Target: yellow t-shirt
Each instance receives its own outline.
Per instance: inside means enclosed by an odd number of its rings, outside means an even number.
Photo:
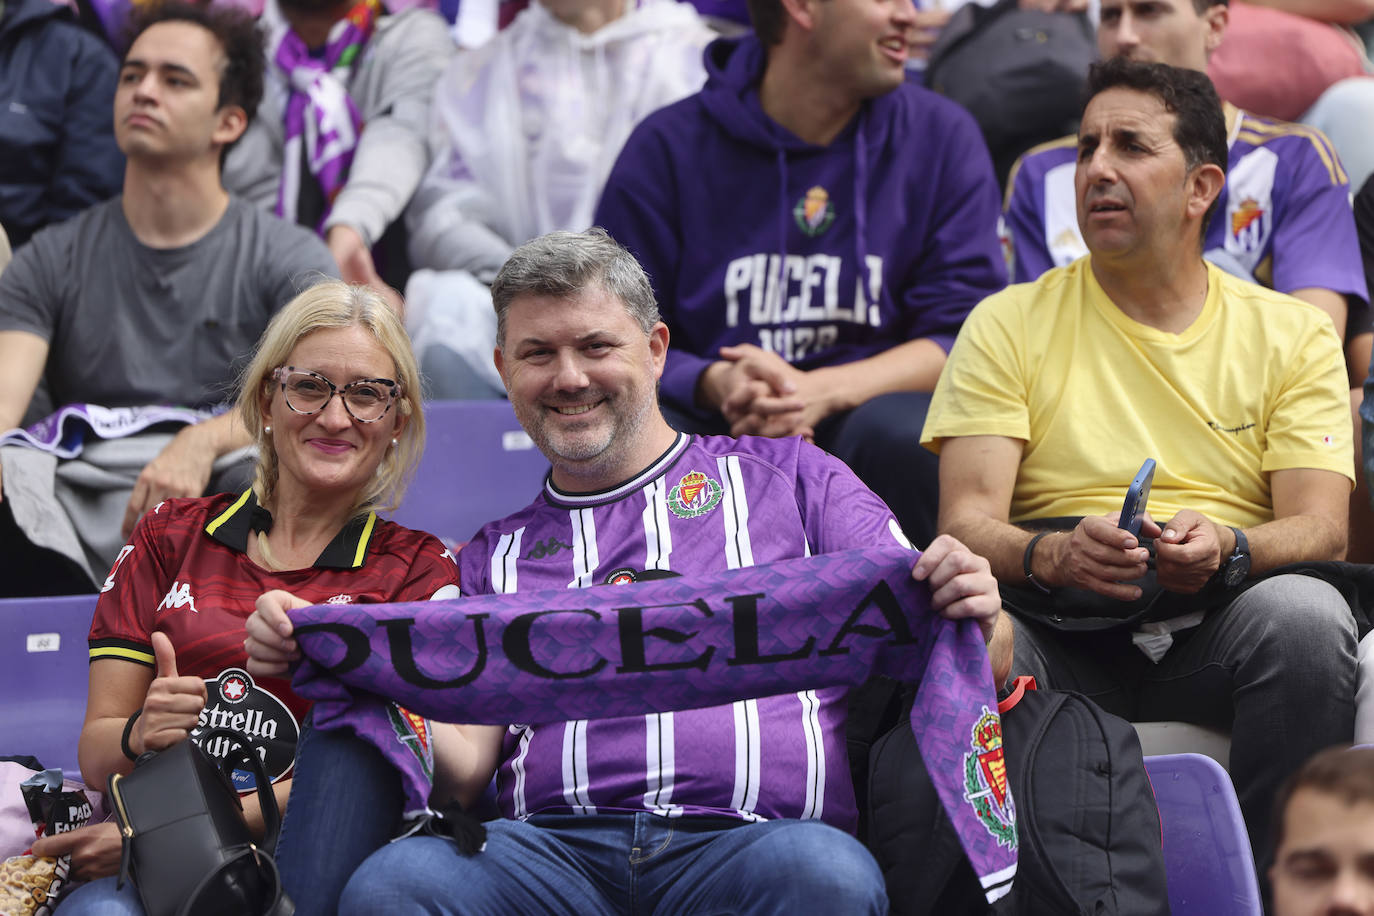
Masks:
[[[1328,316],[1309,304],[1240,280],[1208,264],[1208,294],[1200,316],[1181,334],[1166,333],[1130,319],[1105,296],[1085,257],[1064,268],[1048,271],[1037,282],[1012,286],[980,303],[967,318],[936,388],[921,442],[938,453],[942,438],[992,434],[1026,441],[1010,507],[1011,522],[1059,516],[1098,515],[1120,510],[1128,484],[1147,457],[1158,462],[1147,510],[1161,522],[1187,507],[1225,525],[1253,526],[1273,519],[1269,472],[1293,468],[1327,469],[1354,479],[1351,410],[1341,346]]]

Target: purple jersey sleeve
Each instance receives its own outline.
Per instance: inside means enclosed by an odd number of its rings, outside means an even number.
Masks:
[[[593,221],[632,252],[652,281],[662,317],[672,337],[678,336],[681,329],[674,292],[678,286],[681,241],[676,219],[675,191],[671,183],[676,176],[665,176],[645,163],[657,163],[667,171],[676,161],[668,147],[668,138],[652,119],[632,131],[605,184]],[[670,346],[660,384],[661,390],[672,403],[686,409],[694,404],[698,378],[714,360],[714,355],[701,355]]]
[[[1275,214],[1273,250],[1273,289],[1288,293],[1308,287],[1322,288],[1367,301],[1368,295],[1354,222],[1349,184],[1328,141],[1319,134],[1297,140],[1284,153],[1282,161],[1290,185],[1282,196],[1283,210]]]
[[[868,548],[877,545],[899,544],[909,548],[913,546],[905,537],[891,511],[881,499],[864,485],[843,462],[818,448],[802,442],[797,454],[796,481],[798,501],[802,511],[808,542],[814,546],[814,553],[821,554],[855,548]]]
[[[921,217],[926,230],[911,241],[920,245],[920,256],[910,262],[900,290],[903,327],[907,341],[927,337],[948,353],[969,311],[985,297],[1005,287],[1008,277],[996,233],[1000,212],[999,192],[989,153],[973,119],[961,110],[950,112],[941,125],[947,135],[939,158],[930,164],[937,172],[928,179],[940,191],[928,200],[929,212]]]
[[[1013,167],[1003,217],[1004,244],[1010,253],[1011,279],[1013,283],[1031,282],[1055,265],[1045,240],[1043,154],[1031,152],[1022,156]]]

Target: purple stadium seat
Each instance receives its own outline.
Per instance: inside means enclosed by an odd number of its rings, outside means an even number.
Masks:
[[[395,522],[436,535],[450,545],[467,541],[486,523],[521,509],[536,497],[550,465],[520,427],[507,400],[491,401],[429,401],[425,406],[427,438],[424,455],[401,506],[389,516]]]
[[[86,706],[88,677],[87,639],[97,596],[93,594],[67,597],[0,599],[0,705],[0,756],[27,754],[36,757],[45,767],[61,767],[68,776],[80,779],[77,744]]]
[[[1261,915],[1260,895],[1250,845],[1241,813],[1229,776],[1215,760],[1200,754],[1186,753],[1146,757],[1145,763],[1155,794],[1163,829],[1163,846],[1171,909],[1174,916],[1223,916]]]

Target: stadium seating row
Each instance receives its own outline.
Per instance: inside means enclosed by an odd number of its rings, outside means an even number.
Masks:
[[[61,766],[68,775],[80,779],[76,748],[86,701],[86,639],[96,595],[0,600],[0,740],[0,754],[31,753],[47,766]],[[1251,851],[1236,797],[1225,770],[1208,756],[1187,753],[1146,757],[1145,763],[1154,789],[1164,831],[1164,851],[1173,914],[1259,914],[1261,910]]]
[[[464,542],[486,521],[515,511],[536,493],[548,465],[519,426],[506,402],[435,402],[426,406],[427,440],[425,455],[403,505],[392,515],[398,522],[435,533],[452,546]],[[0,754],[29,754],[79,780],[77,743],[86,704],[87,666],[86,641],[97,595],[0,600]],[[1234,791],[1224,769],[1213,757],[1185,753],[1150,756],[1146,760],[1164,826],[1164,848],[1174,913],[1260,913],[1259,897],[1250,850]],[[1177,723],[1141,724],[1148,749],[1178,746]],[[1205,750],[1225,762],[1224,736],[1212,736]],[[1199,739],[1194,732],[1183,737],[1184,746]]]

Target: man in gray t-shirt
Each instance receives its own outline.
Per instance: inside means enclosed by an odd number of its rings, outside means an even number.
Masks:
[[[114,105],[115,136],[127,159],[123,195],[35,235],[0,278],[0,431],[20,425],[42,381],[54,407],[77,402],[119,407],[171,404],[207,408],[229,400],[237,373],[274,311],[321,275],[338,275],[332,256],[316,236],[229,196],[221,182],[222,152],[243,133],[259,102],[264,64],[261,37],[251,19],[230,8],[161,7],[141,20],[120,70]],[[111,484],[102,482],[101,509],[70,520],[83,547],[75,557],[52,537],[53,513],[32,511],[23,503],[34,482],[12,480],[18,466],[14,448],[4,450],[0,494],[0,548],[12,557],[37,543],[65,554],[85,573],[72,580],[39,559],[38,584],[24,586],[8,575],[0,579],[0,594],[68,591],[98,582],[139,515],[167,497],[202,495],[216,460],[251,442],[235,414],[224,414],[165,437],[120,490],[112,511]],[[57,498],[72,516],[72,504]]]

